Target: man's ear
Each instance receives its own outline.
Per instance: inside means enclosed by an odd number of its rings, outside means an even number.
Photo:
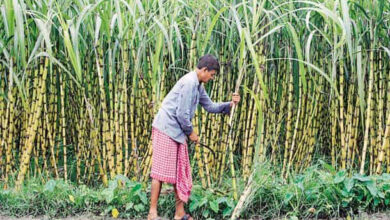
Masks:
[[[207,67],[204,67],[200,69],[202,70],[200,71],[205,72],[207,69]]]

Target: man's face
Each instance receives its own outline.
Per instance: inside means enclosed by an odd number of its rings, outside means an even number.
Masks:
[[[214,70],[210,70],[210,71],[206,69],[204,69],[203,72],[203,80],[201,80],[205,83],[206,83],[210,80],[213,80],[216,74],[216,71]]]

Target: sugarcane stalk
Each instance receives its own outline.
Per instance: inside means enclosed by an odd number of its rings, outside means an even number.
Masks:
[[[18,191],[23,183],[29,164],[34,141],[36,136],[36,130],[38,126],[38,119],[39,119],[42,112],[42,101],[43,97],[39,96],[37,101],[36,104],[36,108],[33,114],[31,114],[29,121],[33,122],[30,128],[27,132],[28,135],[26,143],[25,142],[26,150],[22,156],[20,167],[16,183],[15,182],[15,186]],[[37,90],[39,89],[38,93],[41,94],[46,88],[46,81],[48,69],[47,67],[48,65],[48,58],[44,58],[44,64],[42,70],[42,77],[40,81],[41,85]]]
[[[374,58],[373,50],[371,50],[370,53],[370,66],[369,79],[367,105],[366,117],[364,135],[364,140],[362,152],[360,168],[360,172],[359,173],[363,175],[364,174],[365,162],[367,150],[369,139],[369,133],[371,128],[372,114],[372,110],[371,112],[372,106],[373,93],[374,69],[374,62],[373,58]],[[371,48],[373,48],[373,34],[371,29]]]

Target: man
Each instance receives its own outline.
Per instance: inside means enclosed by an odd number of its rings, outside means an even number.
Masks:
[[[191,120],[194,116],[198,102],[207,111],[211,113],[220,113],[229,114],[231,107],[240,101],[240,96],[234,93],[231,102],[216,103],[212,102],[206,92],[202,83],[206,83],[214,78],[220,68],[218,60],[214,56],[207,54],[200,58],[196,69],[180,78],[179,80],[164,99],[160,108],[153,122],[152,137],[152,141],[153,149],[151,175],[152,179],[151,192],[151,199],[148,220],[159,219],[157,212],[157,204],[161,188],[162,182],[172,183],[174,187],[176,200],[176,210],[174,219],[192,219],[191,215],[185,214],[184,205],[188,201],[192,186],[192,181],[187,146],[187,138],[194,142],[199,143],[199,136],[194,132]]]

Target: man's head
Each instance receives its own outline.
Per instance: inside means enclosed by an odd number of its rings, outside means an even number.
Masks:
[[[197,71],[198,78],[200,82],[207,83],[209,80],[214,78],[215,74],[216,74],[219,72],[220,66],[218,61],[217,58],[212,55],[208,54],[206,54],[199,59],[197,66]]]

